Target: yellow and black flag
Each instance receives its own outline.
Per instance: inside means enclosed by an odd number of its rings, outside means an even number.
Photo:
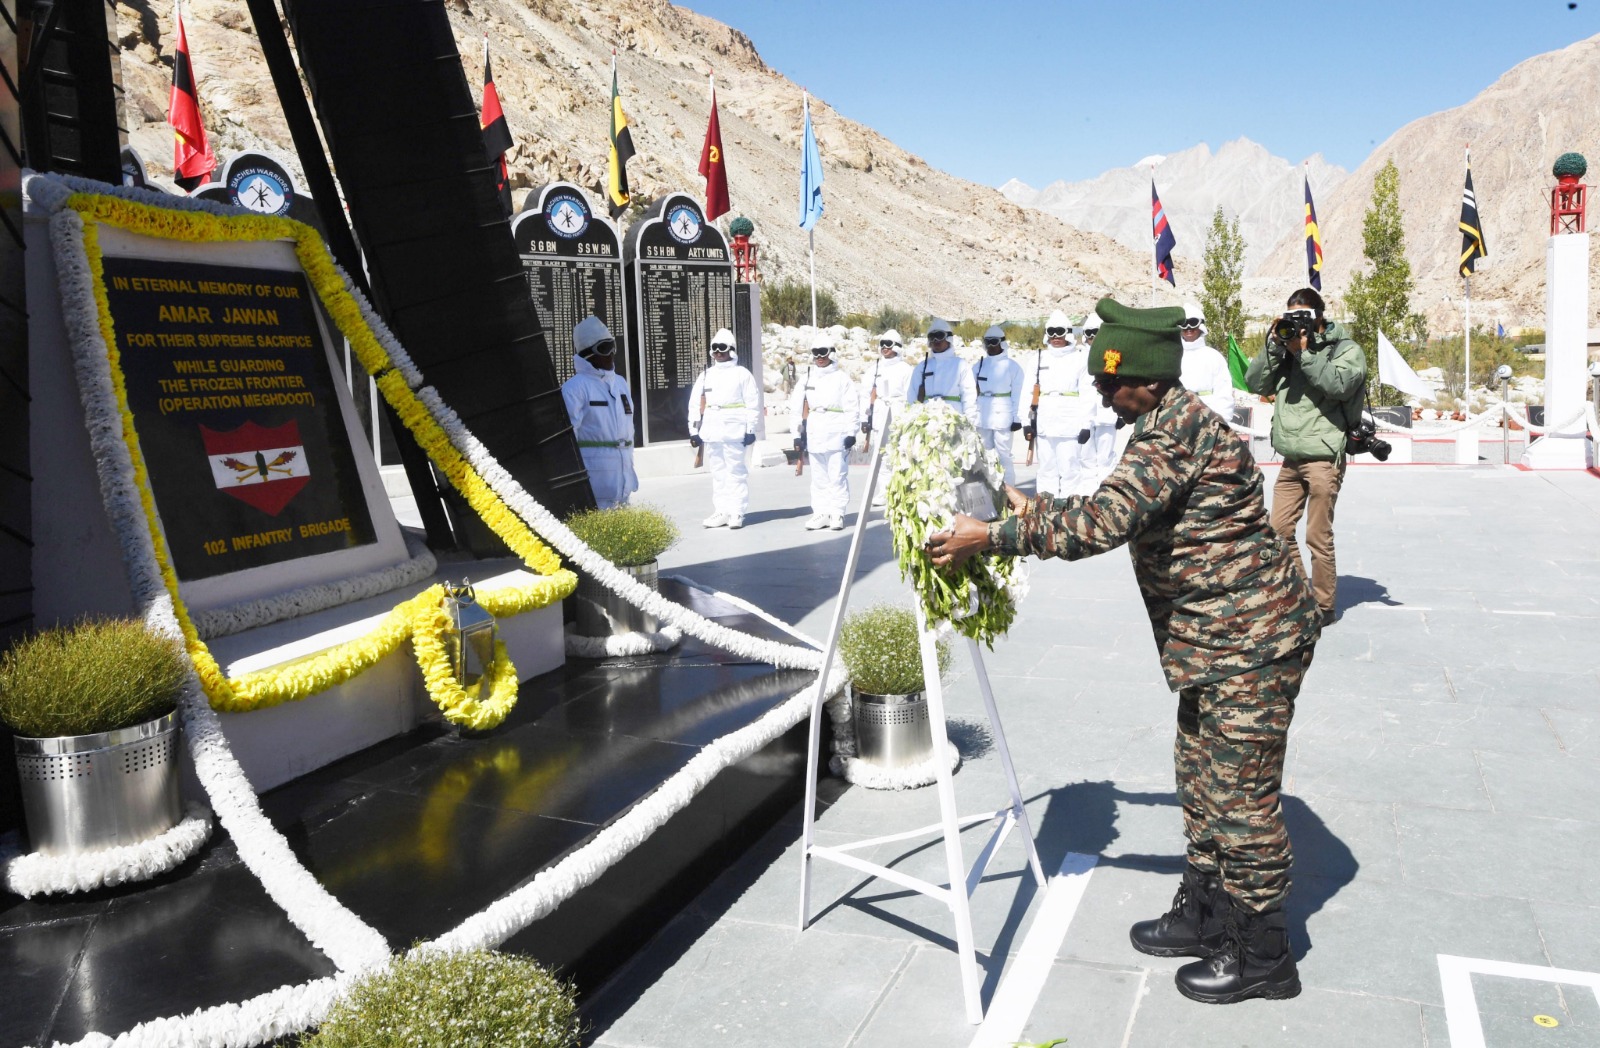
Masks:
[[[1467,152],[1466,173],[1459,227],[1463,236],[1459,267],[1462,277],[1469,277],[1474,270],[1477,259],[1487,257],[1487,250],[1474,191],[1470,166],[1470,151]]]
[[[627,178],[626,167],[628,160],[635,154],[627,121],[620,99],[614,53],[610,124],[610,145],[608,181],[606,193],[611,217],[616,218],[626,210],[631,200]]]

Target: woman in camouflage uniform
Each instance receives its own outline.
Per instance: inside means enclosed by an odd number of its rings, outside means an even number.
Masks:
[[[1281,907],[1289,887],[1291,853],[1279,798],[1288,724],[1319,633],[1318,606],[1267,516],[1263,477],[1246,445],[1180,381],[1182,308],[1132,309],[1105,298],[1096,307],[1103,322],[1088,362],[1100,396],[1133,431],[1122,460],[1093,495],[1034,500],[1008,487],[1013,514],[990,525],[959,515],[952,530],[930,537],[928,548],[936,565],[958,565],[980,550],[1075,560],[1128,544],[1167,682],[1179,695],[1175,761],[1177,792],[1184,812],[1188,864],[1170,912],[1132,926],[1134,948],[1153,955],[1202,957],[1177,971],[1176,987],[1188,997],[1210,1003],[1295,996],[1301,989]]]

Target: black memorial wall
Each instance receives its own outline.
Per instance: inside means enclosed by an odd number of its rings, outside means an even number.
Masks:
[[[432,384],[506,468],[532,495],[558,514],[593,502],[548,353],[483,146],[477,114],[442,1],[436,0],[284,0],[295,42],[367,266],[375,304]],[[462,517],[474,548],[488,547],[474,519]]]
[[[614,225],[605,217],[594,213],[584,192],[571,183],[556,182],[529,193],[522,211],[512,221],[512,236],[527,277],[528,290],[543,329],[558,381],[564,381],[574,373],[572,331],[578,322],[592,314],[602,321],[621,344],[626,340],[621,241]],[[627,361],[625,350],[619,360]]]

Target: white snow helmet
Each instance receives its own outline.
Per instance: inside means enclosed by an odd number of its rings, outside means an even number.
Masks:
[[[1101,327],[1102,321],[1097,312],[1091,310],[1085,318],[1080,329],[1083,335],[1092,337]]]
[[[1045,328],[1058,328],[1067,329],[1071,327],[1070,321],[1066,314],[1059,310],[1054,310],[1045,321]]]
[[[731,347],[731,351],[736,351],[737,345],[735,337],[731,331],[725,328],[719,329],[712,337],[711,342],[712,352],[718,345]]]
[[[605,340],[614,340],[606,325],[595,316],[589,315],[573,328],[573,341],[576,352],[580,356],[592,347]]]

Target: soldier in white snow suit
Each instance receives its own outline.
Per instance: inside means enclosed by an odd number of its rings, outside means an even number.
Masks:
[[[1010,348],[1001,325],[993,325],[985,333],[983,341],[985,354],[972,367],[978,407],[978,428],[985,447],[998,450],[1005,483],[1013,483],[1015,479],[1013,456],[1014,432],[1021,429],[1019,402],[1024,393],[1024,376],[1021,366],[1009,356]]]
[[[862,425],[862,432],[870,434],[872,448],[881,447],[885,436],[885,423],[891,409],[897,414],[905,408],[906,392],[914,368],[901,355],[903,345],[902,338],[896,329],[887,329],[878,339],[879,358],[875,361],[871,372],[867,374],[869,417]],[[875,509],[885,506],[886,477],[881,477],[873,502]]]
[[[941,319],[935,318],[930,321],[927,332],[928,353],[922,362],[913,366],[907,392],[907,404],[935,401],[942,401],[963,413],[974,425],[978,424],[976,389],[971,370],[952,348],[952,325]]]
[[[633,463],[633,408],[626,380],[615,373],[616,342],[604,323],[591,314],[573,328],[575,374],[562,385],[561,392],[598,507],[607,508],[625,504],[639,485]]]
[[[1080,463],[1080,436],[1088,431],[1093,410],[1098,401],[1084,394],[1087,352],[1073,345],[1071,326],[1067,317],[1058,309],[1047,318],[1045,345],[1035,361],[1035,372],[1027,386],[1030,403],[1033,384],[1039,387],[1038,431],[1034,436],[1038,466],[1035,488],[1037,494],[1064,497],[1077,489]]]
[[[1202,308],[1192,301],[1185,303],[1185,318],[1180,325],[1183,352],[1180,381],[1184,387],[1194,393],[1209,407],[1231,424],[1234,401],[1232,376],[1224,356],[1205,341],[1207,333]]]
[[[807,460],[811,468],[810,498],[813,515],[805,525],[807,531],[828,528],[841,531],[849,497],[848,474],[849,449],[855,445],[857,432],[863,419],[862,401],[858,387],[831,358],[834,348],[830,337],[819,333],[812,349],[812,363],[791,404],[797,404],[805,419]],[[802,415],[796,415],[791,425],[797,432]]]
[[[1080,382],[1081,398],[1093,406],[1086,431],[1079,434],[1080,446],[1075,483],[1059,494],[1063,497],[1074,494],[1091,495],[1110,473],[1119,456],[1117,434],[1119,423],[1115,412],[1094,389],[1093,378],[1087,367],[1089,352],[1102,319],[1092,310],[1084,321],[1080,348]]]
[[[752,373],[735,361],[736,343],[732,332],[720,328],[711,339],[709,367],[696,379],[687,404],[691,446],[703,447],[705,464],[711,475],[713,514],[702,522],[705,528],[742,528],[748,504],[748,447],[755,442],[759,391]]]

